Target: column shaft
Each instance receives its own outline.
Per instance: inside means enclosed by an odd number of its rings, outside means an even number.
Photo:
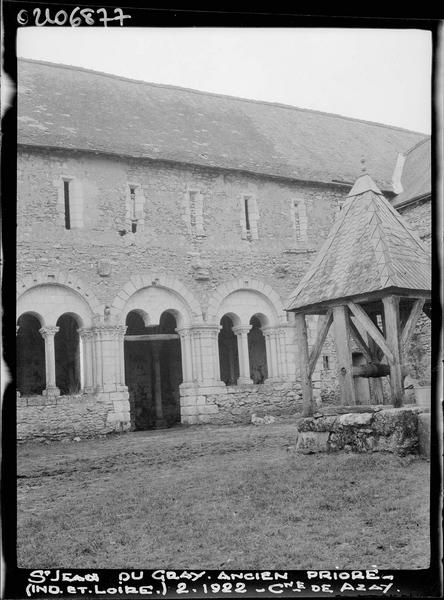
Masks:
[[[83,392],[88,393],[93,392],[93,355],[92,348],[93,334],[92,330],[83,328],[78,330],[78,332],[82,341],[82,350],[83,386]]]
[[[45,341],[45,359],[46,381],[46,388],[43,392],[43,395],[50,396],[56,396],[60,395],[60,391],[56,384],[55,352],[54,339],[55,334],[59,331],[59,327],[49,326],[48,327],[44,327],[39,330]]]
[[[249,352],[248,349],[248,332],[251,328],[251,324],[247,326],[239,326],[233,328],[233,332],[236,334],[238,343],[239,365],[240,377],[239,375],[238,384],[249,384],[253,383],[250,377]]]

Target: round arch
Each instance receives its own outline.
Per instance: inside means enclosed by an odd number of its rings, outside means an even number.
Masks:
[[[133,276],[116,296],[110,307],[111,316],[119,323],[124,323],[128,313],[134,310],[142,311],[145,315],[145,322],[151,324],[157,324],[162,313],[166,311],[171,312],[176,318],[179,327],[188,326],[194,322],[202,320],[202,311],[199,303],[188,289],[177,279],[169,276],[161,275],[146,274],[139,276]]]
[[[42,328],[45,324],[44,317],[43,319],[42,315],[35,311],[31,310],[19,313],[17,312],[16,326],[20,328],[20,323],[18,322],[22,319],[21,318],[27,315],[30,315],[34,317],[39,321],[40,325]]]
[[[81,320],[84,326],[92,326],[95,314],[103,314],[104,307],[98,300],[92,289],[77,277],[61,271],[45,271],[27,276],[17,282],[17,317],[26,312],[37,314],[42,326],[54,324],[63,313],[74,313]]]
[[[244,279],[240,278],[225,283],[219,286],[212,295],[208,304],[207,319],[212,322],[218,322],[223,315],[231,312],[239,315],[244,325],[249,324],[250,318],[254,315],[259,314],[264,318],[268,319],[268,325],[276,325],[286,322],[286,313],[282,302],[279,296],[271,286],[256,279]]]

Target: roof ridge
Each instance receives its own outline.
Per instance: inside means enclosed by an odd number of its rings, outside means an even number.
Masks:
[[[422,251],[427,253],[428,251],[427,249],[420,239],[416,232],[413,228],[401,214],[392,206],[390,202],[386,201],[384,205],[388,206],[388,209],[391,214],[396,220],[416,243]],[[384,199],[386,197],[382,196]]]
[[[380,261],[376,260],[377,267],[378,267],[380,283],[382,288],[387,287],[387,285],[390,280],[395,284],[394,279],[394,268],[393,259],[390,250],[390,246],[387,241],[381,218],[376,205],[375,199],[374,195],[371,199],[372,208],[371,215],[368,222],[374,218],[376,221],[376,226],[370,237],[370,239],[376,258],[376,249],[379,242],[382,247],[382,251],[384,255],[384,259],[381,270],[381,267]],[[385,269],[386,274],[382,273]]]
[[[420,146],[425,143],[429,141],[431,141],[431,135],[426,135],[428,136],[424,139],[416,143],[406,151],[403,155],[406,157]]]
[[[243,102],[275,106],[276,107],[310,113],[357,122],[389,129],[411,133],[418,135],[427,136],[425,133],[401,127],[339,114],[307,108],[300,107],[284,103],[253,99],[214,92],[210,92],[171,84],[165,84],[136,79],[79,66],[22,57],[17,57],[18,61],[40,64],[52,67],[60,68],[85,72],[129,82],[147,85],[155,87],[174,89],[196,94],[230,99]],[[417,144],[426,141],[421,139]]]

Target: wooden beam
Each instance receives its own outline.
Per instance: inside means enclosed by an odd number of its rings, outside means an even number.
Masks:
[[[387,342],[392,354],[392,358],[389,358],[390,368],[390,383],[393,407],[402,407],[404,400],[404,394],[402,370],[401,357],[401,342],[399,316],[399,296],[388,296],[383,299]]]
[[[298,338],[298,351],[303,404],[303,417],[308,417],[313,415],[313,397],[311,377],[308,370],[309,356],[307,328],[304,314],[295,314],[295,322]]]
[[[368,334],[368,346],[372,354],[378,362],[384,357],[384,353],[381,349]],[[377,313],[373,313],[369,315],[371,320],[374,324],[379,331],[379,329],[377,322]],[[382,321],[382,314],[381,319]]]
[[[344,405],[356,405],[355,391],[353,379],[353,369],[350,343],[349,324],[349,319],[346,306],[333,307],[335,339],[338,369],[338,379],[341,389],[341,403]]]
[[[431,298],[431,291],[423,290],[424,291],[414,290],[409,290],[405,288],[396,288],[394,287],[389,290],[384,290],[360,295],[352,296],[349,298],[343,298],[336,300],[328,300],[318,303],[314,303],[310,305],[299,308],[291,309],[290,312],[308,315],[315,314],[325,314],[328,308],[336,306],[342,305],[346,302],[352,302],[362,304],[366,304],[376,302],[376,301],[381,302],[383,297],[389,293],[396,294],[402,297],[409,298],[425,298],[426,300]]]
[[[311,378],[314,370],[322,348],[324,343],[333,320],[333,313],[330,308],[325,316],[322,324],[318,331],[316,339],[311,353],[309,358],[308,367],[308,373]]]
[[[413,333],[418,320],[422,312],[423,308],[425,302],[424,299],[419,299],[415,301],[402,331],[401,338],[401,345],[403,349],[409,342]]]
[[[180,336],[177,334],[143,334],[141,335],[125,335],[124,338],[125,341],[163,341],[175,339],[179,339]]]
[[[353,314],[358,320],[362,326],[373,339],[387,357],[389,361],[393,362],[394,358],[391,348],[390,348],[379,329],[372,321],[365,311],[359,305],[349,302],[348,306]]]
[[[374,362],[375,358],[372,354],[369,348],[362,337],[360,333],[349,316],[349,322],[350,332],[356,343],[360,349],[364,356],[368,362]]]
[[[378,363],[373,363],[369,364],[357,365],[353,366],[353,377],[376,378],[386,376],[390,374],[390,369],[389,365]]]

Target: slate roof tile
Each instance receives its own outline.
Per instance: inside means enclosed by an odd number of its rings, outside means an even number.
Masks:
[[[392,174],[398,155],[425,138],[423,134],[388,126],[280,104],[243,99],[176,87],[132,80],[79,68],[23,59],[18,60],[18,142],[23,144],[94,151],[247,171],[277,177],[329,183],[333,181],[353,182],[359,174],[361,155],[366,157],[368,165],[381,189],[391,190]]]
[[[366,173],[358,179],[342,209],[326,240],[316,256],[311,266],[289,299],[287,310],[300,310],[311,305],[373,292],[395,287],[412,290],[431,290],[431,267],[429,253],[412,228],[390,204]]]

